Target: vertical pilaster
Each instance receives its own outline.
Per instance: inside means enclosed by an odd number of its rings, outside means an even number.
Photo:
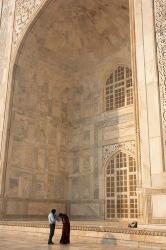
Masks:
[[[1,21],[2,9],[2,0],[0,0],[0,24],[1,26]]]
[[[8,79],[9,75],[10,59],[11,55],[12,39],[13,29],[14,19],[15,5],[15,1],[7,0],[0,1],[0,5],[2,8],[1,14],[0,37],[0,194],[2,197],[3,191],[3,166],[4,156],[5,138],[4,129],[5,125],[6,111],[6,104],[8,88]]]
[[[140,138],[140,128],[138,111],[139,111],[138,105],[138,101],[137,82],[137,77],[136,58],[136,52],[135,39],[136,41],[135,32],[135,21],[134,8],[134,4],[133,0],[129,0],[129,6],[130,26],[130,30],[131,50],[131,61],[132,73],[132,77],[134,85],[134,97],[135,121],[135,125],[136,145],[136,156],[137,176],[137,187],[138,207],[138,214],[139,220],[142,220],[142,201],[142,196],[141,191],[142,183],[141,168],[141,164]]]
[[[160,96],[161,116],[162,137],[163,141],[163,150],[164,160],[163,171],[166,171],[166,26],[165,22],[166,10],[166,0],[154,0],[154,8],[155,28],[156,33],[157,49],[158,68],[159,78],[159,86]]]
[[[138,188],[140,200],[142,203],[140,207],[140,216],[143,212],[143,220],[146,224],[150,222],[150,215],[152,214],[151,199],[151,194],[145,196],[146,190],[158,185],[160,181],[160,174],[163,168],[162,141],[161,126],[159,90],[158,89],[158,78],[156,62],[156,56],[154,20],[154,13],[153,0],[134,0],[130,2],[131,29],[132,51],[132,60],[135,78],[136,104],[136,121],[139,125],[137,123],[137,151],[139,154],[137,155],[138,165]]]

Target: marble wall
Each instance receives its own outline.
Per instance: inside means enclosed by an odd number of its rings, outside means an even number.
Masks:
[[[105,0],[100,3],[88,0],[84,2],[78,1],[73,4],[73,0],[66,1],[52,1],[48,4],[24,39],[17,58],[13,80],[13,92],[8,154],[7,159],[7,169],[5,191],[7,215],[16,215],[33,216],[37,214],[42,215],[46,214],[53,205],[60,210],[68,209],[71,215],[76,218],[104,218],[104,167],[105,163],[103,149],[105,145],[132,144],[135,139],[134,105],[113,111],[105,112],[104,103],[104,84],[115,66],[119,64],[130,65],[129,10],[128,1],[111,1]]]
[[[140,221],[146,223],[165,223],[166,219],[164,210],[166,193],[165,156],[165,89],[164,85],[166,76],[165,71],[165,12],[166,0],[129,0],[129,9],[127,0],[81,1],[68,0],[66,5],[65,1],[32,0],[0,0],[0,127],[0,216],[34,216],[47,214],[52,206],[56,206],[60,210],[68,209],[74,217],[91,216],[104,218],[104,166],[107,160],[116,149],[122,148],[137,155],[138,171],[137,193],[139,198],[140,212]],[[129,10],[130,17],[132,56],[132,65],[135,87],[135,93],[136,113],[134,118],[133,107],[112,112],[104,112],[103,87],[115,64],[130,64],[129,19]],[[136,145],[134,129],[136,119]],[[155,206],[156,202],[164,207]],[[13,65],[15,69],[13,74]]]

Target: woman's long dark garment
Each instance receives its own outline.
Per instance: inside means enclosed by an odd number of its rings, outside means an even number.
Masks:
[[[69,244],[70,242],[70,223],[68,217],[69,216],[64,216],[62,219],[63,226],[62,227],[62,234],[60,242],[62,244]]]

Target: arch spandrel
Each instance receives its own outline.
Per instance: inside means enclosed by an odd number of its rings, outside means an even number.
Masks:
[[[14,25],[13,40],[13,44],[15,55],[17,52],[17,50],[23,39],[26,32],[40,12],[49,1],[50,0],[16,0],[15,7],[15,18]]]
[[[112,158],[112,155],[116,154],[119,150],[124,150],[122,151],[127,152],[131,154],[132,155],[136,155],[136,150],[135,141],[134,140],[128,141],[121,143],[111,144],[103,146],[103,158],[105,165],[111,156]]]

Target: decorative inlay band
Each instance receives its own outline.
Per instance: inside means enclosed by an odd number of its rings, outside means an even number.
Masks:
[[[161,113],[162,122],[163,138],[164,150],[165,163],[166,161],[166,20],[166,0],[154,0],[155,18],[156,33],[157,47],[158,62],[159,80],[160,99],[161,105]]]
[[[103,146],[103,158],[105,162],[114,152],[115,152],[119,150],[126,150],[130,152],[135,155],[135,151],[136,149],[135,145],[135,141],[126,141],[128,142],[113,144]]]

